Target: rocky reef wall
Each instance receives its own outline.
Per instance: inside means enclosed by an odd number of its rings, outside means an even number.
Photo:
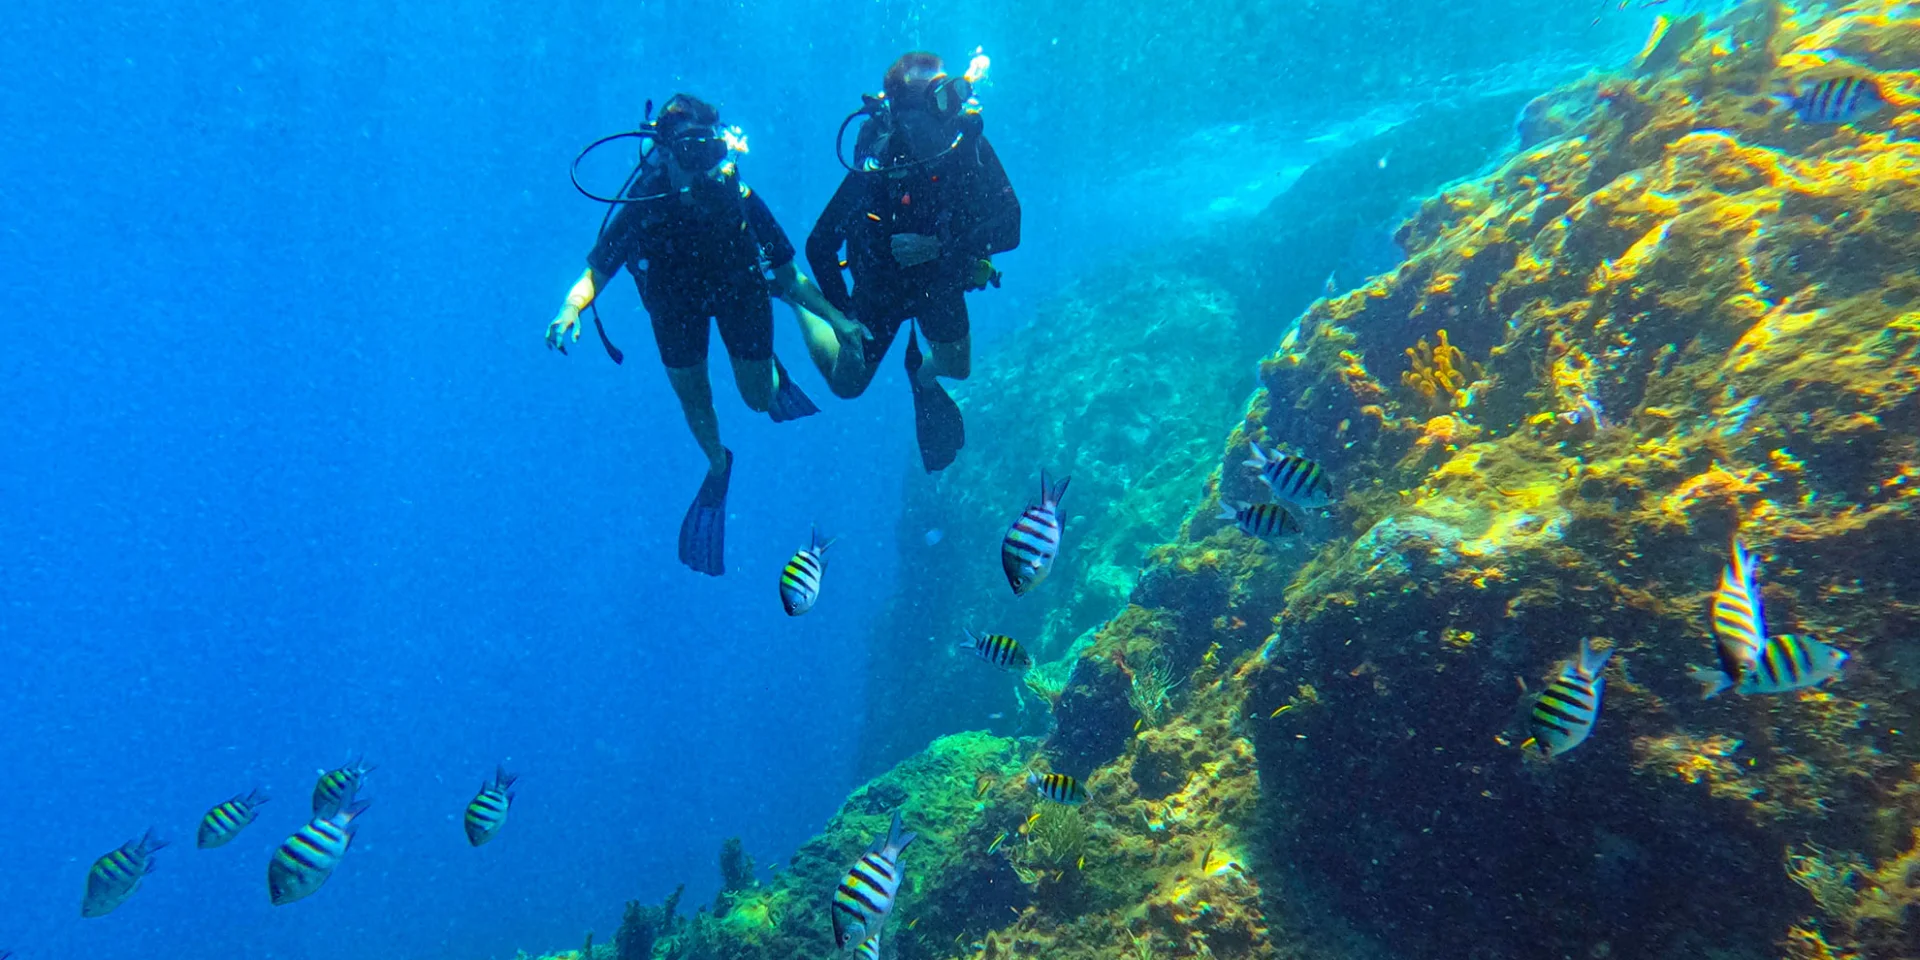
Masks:
[[[873,634],[874,691],[911,690],[914,695],[870,697],[859,767],[873,774],[945,733],[974,727],[1012,735],[1046,730],[1045,693],[1026,698],[1023,712],[1001,674],[951,656],[964,628],[1014,635],[1043,659],[1058,659],[1125,604],[1148,548],[1171,538],[1203,489],[1219,436],[1234,424],[1258,359],[1336,274],[1355,276],[1345,263],[1355,233],[1387,224],[1396,210],[1489,162],[1512,136],[1512,119],[1529,94],[1505,92],[1429,109],[1387,132],[1348,146],[1312,167],[1256,220],[1231,224],[1214,235],[1152,250],[1076,283],[1047,305],[1031,324],[978,357],[973,379],[953,388],[966,413],[970,443],[954,466],[934,477],[909,478],[900,530],[901,585]],[[999,566],[999,542],[1008,525],[1036,494],[1042,469],[1074,478],[1063,509],[1067,532],[1065,551],[1048,581],[1026,598],[1014,598]]]

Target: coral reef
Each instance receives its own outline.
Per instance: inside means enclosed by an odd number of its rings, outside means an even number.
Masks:
[[[745,889],[725,916],[689,920],[687,957],[753,960],[827,953],[822,897],[895,808],[918,830],[887,949],[902,960],[1273,958],[1791,957],[1890,960],[1920,953],[1920,697],[1920,522],[1920,21],[1879,0],[1803,10],[1753,0],[1719,17],[1676,21],[1635,65],[1534,102],[1521,152],[1424,200],[1397,231],[1408,260],[1348,293],[1306,302],[1296,325],[1253,319],[1254,287],[1226,267],[1103,277],[999,349],[1041,365],[985,374],[967,407],[1000,445],[911,493],[905,532],[942,525],[958,554],[904,556],[909,588],[889,616],[880,669],[910,673],[922,697],[874,707],[867,761],[903,760],[853,794],[825,831],[770,883]],[[1854,654],[1839,682],[1782,694],[1701,698],[1688,667],[1713,661],[1710,598],[1735,534],[1753,550],[1772,631],[1816,634]],[[912,753],[916,740],[974,717],[917,705],[987,703],[1010,692],[942,667],[927,610],[962,621],[991,612],[1071,670],[1039,681],[1052,723],[1030,713],[1024,740],[965,733]],[[1340,498],[1299,537],[1270,545],[1215,519],[1220,501],[1265,499],[1264,485],[1241,461],[1250,442],[1306,451],[1333,475]],[[953,556],[989,558],[1043,463],[1075,474],[1060,570],[1016,608],[991,567],[953,568]],[[1524,706],[1581,642],[1615,650],[1597,727],[1577,749],[1547,761],[1522,751]],[[1808,124],[1767,98],[1837,69],[1873,71],[1893,107],[1847,124]],[[1280,345],[1258,363],[1259,384],[1238,418],[1206,415],[1232,377],[1218,361],[1262,330]],[[1090,797],[1075,809],[1040,804],[1023,779],[1037,769],[1078,776]],[[1094,368],[1090,381],[1048,375],[1047,357]],[[1356,165],[1314,177],[1322,185],[1364,177]]]
[[[873,634],[876,688],[912,684],[916,698],[871,698],[859,768],[869,776],[950,730],[984,726],[1002,734],[1039,734],[1047,728],[1044,713],[1005,710],[1012,696],[1002,678],[978,670],[958,670],[945,652],[962,628],[982,625],[1023,638],[1041,661],[1071,657],[1129,598],[1148,550],[1175,537],[1188,509],[1203,494],[1219,436],[1235,424],[1254,363],[1309,302],[1322,295],[1329,272],[1360,276],[1345,259],[1357,232],[1383,230],[1397,209],[1486,163],[1510,133],[1513,115],[1528,93],[1463,98],[1457,106],[1432,109],[1315,163],[1253,222],[1148,252],[1103,269],[1066,289],[1005,341],[981,346],[973,378],[954,387],[975,438],[954,465],[934,478],[910,477],[901,527],[901,587]],[[1066,543],[1053,573],[1032,595],[1014,604],[995,558],[1006,527],[1033,495],[1042,466],[1074,478],[1063,505]],[[923,534],[937,527],[945,536],[929,546]]]

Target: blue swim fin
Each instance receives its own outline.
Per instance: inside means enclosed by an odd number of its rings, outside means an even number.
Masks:
[[[713,576],[721,576],[724,572],[724,549],[726,506],[733,456],[730,450],[726,450],[726,467],[718,476],[708,473],[683,520],[679,541],[679,559],[693,570]]]
[[[937,472],[952,464],[965,442],[964,422],[960,409],[947,392],[936,382],[924,387],[918,384],[917,372],[923,361],[916,334],[910,332],[905,357],[914,404],[916,433],[925,471],[929,473]]]
[[[777,423],[798,419],[817,414],[820,410],[791,378],[776,358],[775,370],[778,381],[774,398],[768,410],[771,419]]]

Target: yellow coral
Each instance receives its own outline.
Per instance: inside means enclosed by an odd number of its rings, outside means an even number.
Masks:
[[[1468,385],[1482,376],[1481,366],[1466,358],[1463,352],[1449,342],[1448,332],[1444,328],[1437,331],[1437,345],[1430,346],[1425,338],[1421,338],[1416,345],[1405,350],[1411,368],[1402,374],[1402,383],[1415,392],[1432,411],[1440,414],[1466,404]]]

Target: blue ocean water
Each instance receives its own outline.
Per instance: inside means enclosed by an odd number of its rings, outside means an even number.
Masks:
[[[1329,83],[1320,74],[1353,67],[1264,51],[1182,41],[1179,16],[1117,24],[1100,5],[942,7],[846,0],[727,4],[241,3],[26,3],[0,35],[0,289],[10,344],[0,355],[0,770],[0,947],[35,957],[495,957],[577,943],[587,928],[611,935],[623,899],[656,900],[685,878],[695,899],[711,896],[720,841],[738,833],[761,863],[782,861],[845,797],[862,697],[913,694],[866,689],[867,626],[892,581],[901,488],[916,477],[906,384],[892,362],[866,398],[778,427],[745,409],[718,363],[714,389],[735,469],[726,578],[699,578],[674,562],[673,535],[703,466],[662,376],[632,286],[618,280],[603,307],[628,363],[613,366],[586,337],[568,358],[547,352],[539,338],[590,243],[601,210],[573,193],[564,170],[580,145],[635,123],[645,102],[685,89],[717,102],[752,144],[742,169],[798,244],[838,180],[831,131],[903,48],[995,54],[988,128],[1028,211],[1003,295],[974,301],[975,342],[984,348],[1075,273],[1136,243],[1253,210],[1347,126],[1451,90],[1564,74],[1639,32],[1624,20],[1583,35],[1587,11],[1540,15],[1582,45],[1560,50],[1516,22],[1492,38],[1494,8],[1432,7],[1460,38],[1430,62]],[[353,755],[377,763],[360,841],[322,895],[288,909],[268,905],[263,878],[270,849],[303,822],[315,773]],[[81,921],[77,903],[92,860],[151,826],[172,843],[139,894],[107,919]],[[840,538],[826,603],[791,621],[775,600],[776,570],[815,523]],[[475,851],[461,837],[459,811],[496,762],[523,776],[513,820],[501,841]],[[193,828],[208,806],[259,785],[276,798],[237,843],[194,851]],[[1215,86],[1174,93],[1182,110],[1159,107],[1201,54],[1259,68],[1259,95]],[[776,345],[809,392],[827,400],[781,307]],[[1362,32],[1400,13],[1323,3],[1313,15]]]

